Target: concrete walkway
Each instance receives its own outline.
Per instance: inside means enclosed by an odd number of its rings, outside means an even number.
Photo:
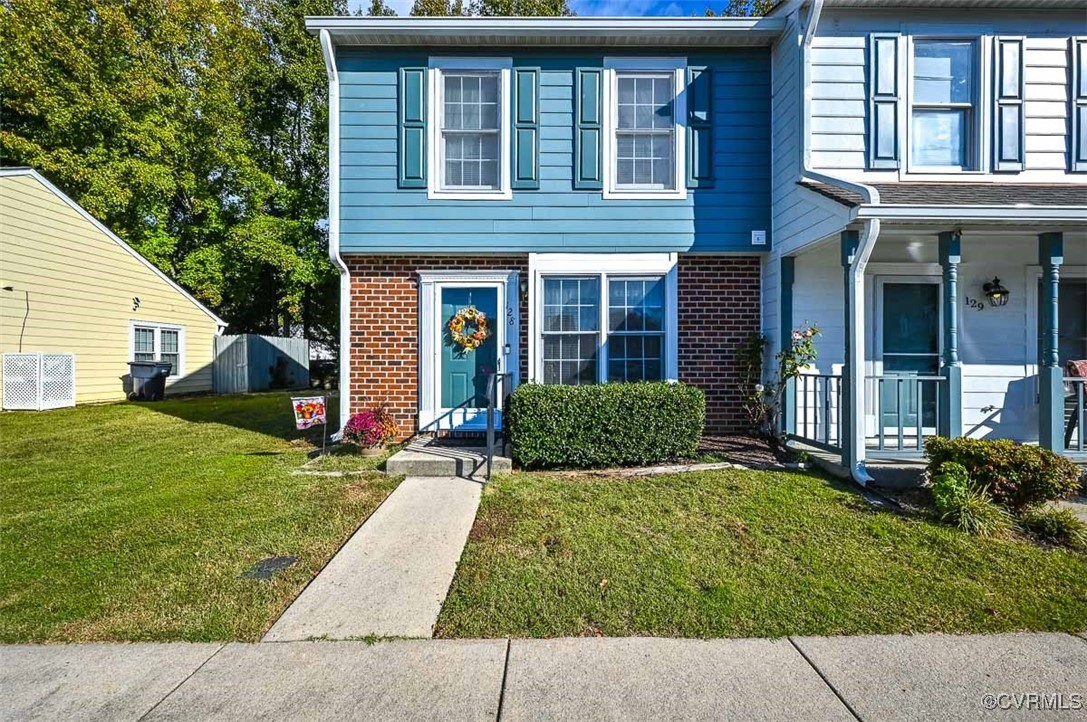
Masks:
[[[342,640],[369,637],[430,637],[475,517],[481,494],[481,484],[464,478],[406,478],[349,540],[271,628],[263,641],[288,641],[318,639]]]
[[[539,720],[744,719],[771,720],[932,720],[1087,719],[1087,637],[1064,634],[1006,634],[989,636],[938,635],[700,641],[648,638],[513,640],[346,642],[205,645],[185,644],[34,646],[0,647],[0,720],[150,720],[385,720],[394,719]]]

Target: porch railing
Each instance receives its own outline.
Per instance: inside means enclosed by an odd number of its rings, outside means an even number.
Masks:
[[[1085,430],[1085,421],[1087,421],[1087,411],[1085,411],[1085,403],[1087,395],[1087,378],[1079,377],[1064,377],[1064,384],[1065,393],[1064,416],[1065,429],[1064,438],[1064,447],[1067,452],[1073,452],[1080,454],[1087,452],[1087,430]]]
[[[837,452],[841,452],[842,404],[842,376],[829,374],[802,374],[790,386],[792,392],[786,391],[786,433],[791,437],[813,446]]]
[[[923,453],[925,437],[937,434],[940,428],[940,394],[945,392],[945,378],[941,376],[905,375],[874,375],[866,377],[866,411],[864,422],[867,449],[890,455],[919,455]],[[810,445],[836,452],[841,452],[843,427],[843,380],[840,374],[804,374],[799,376],[786,392],[784,430],[789,437]]]
[[[867,377],[870,403],[874,408],[874,429],[867,429],[868,447],[878,451],[907,455],[922,455],[924,450],[924,437],[938,434],[941,428],[940,407],[940,396],[944,391],[944,377],[919,375],[879,375]]]

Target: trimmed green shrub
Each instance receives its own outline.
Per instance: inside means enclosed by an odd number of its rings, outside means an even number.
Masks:
[[[660,382],[572,386],[524,384],[511,393],[508,407],[509,435],[515,461],[525,469],[572,468],[641,465],[694,455],[698,447],[705,419],[705,396],[701,390],[693,386]]]
[[[1040,507],[1028,511],[1020,517],[1019,524],[1022,529],[1045,541],[1082,551],[1087,551],[1087,524],[1076,516],[1071,510],[1048,507]]]
[[[933,479],[939,474],[942,466],[950,461],[964,466],[973,489],[986,491],[995,502],[1014,510],[1020,510],[1060,498],[1074,492],[1079,485],[1080,469],[1068,459],[1040,447],[1017,444],[1009,440],[982,440],[978,439],[930,437],[925,443],[925,453],[928,460],[928,472]]]

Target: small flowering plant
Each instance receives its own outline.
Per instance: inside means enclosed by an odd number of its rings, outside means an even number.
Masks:
[[[392,415],[383,407],[376,407],[352,415],[344,427],[343,438],[345,442],[366,448],[380,447],[388,444],[394,440],[397,434],[398,426]]]
[[[743,364],[743,377],[742,381],[743,407],[756,429],[773,437],[777,434],[782,398],[789,381],[796,378],[816,360],[815,338],[821,334],[816,325],[806,325],[791,332],[789,345],[774,356],[777,365],[775,378],[769,380],[764,384],[760,382],[763,372],[765,353],[770,343],[770,339],[760,334],[753,335],[740,351]]]

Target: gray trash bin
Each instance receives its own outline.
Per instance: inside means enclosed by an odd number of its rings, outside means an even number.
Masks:
[[[129,362],[132,389],[128,396],[129,400],[152,401],[162,400],[165,395],[165,382],[172,369],[172,364],[159,362]]]

